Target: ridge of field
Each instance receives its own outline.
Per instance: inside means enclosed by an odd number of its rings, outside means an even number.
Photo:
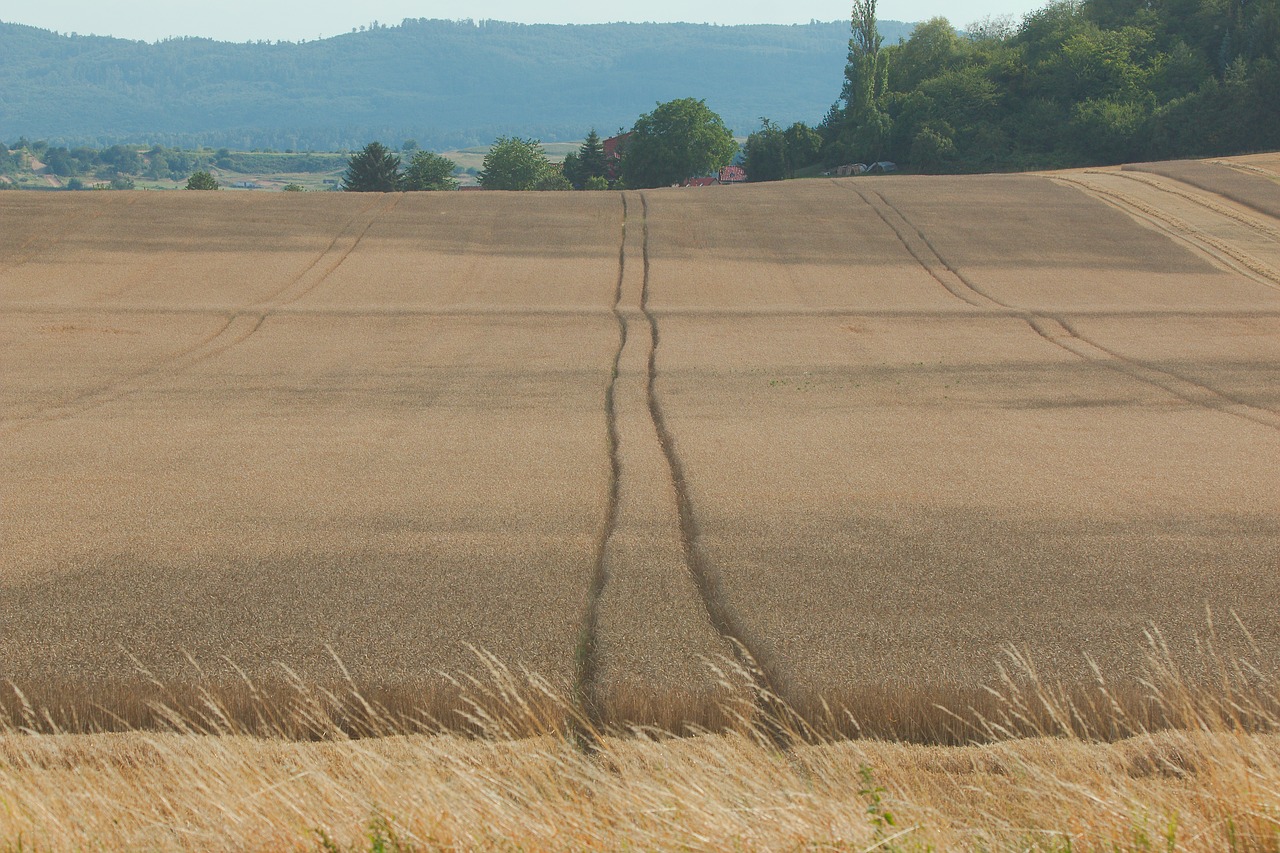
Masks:
[[[1210,176],[1190,185],[1168,175],[1106,171],[1019,176],[857,178],[733,188],[585,194],[0,194],[0,249],[0,505],[0,674],[34,695],[121,708],[140,662],[166,685],[229,686],[238,676],[281,681],[280,663],[314,680],[341,679],[335,654],[361,690],[413,700],[449,687],[438,671],[465,668],[477,647],[589,693],[617,719],[708,722],[696,708],[718,689],[707,660],[745,648],[771,684],[803,712],[820,696],[847,706],[877,696],[928,709],[936,696],[977,695],[1003,648],[1022,648],[1067,686],[1092,681],[1091,659],[1118,681],[1140,679],[1143,630],[1158,624],[1176,661],[1191,662],[1205,611],[1235,614],[1256,633],[1239,651],[1265,669],[1280,645],[1270,606],[1280,598],[1280,484],[1270,459],[1280,458],[1280,283],[1269,280],[1277,219],[1205,187],[1256,179],[1259,198],[1280,193],[1257,163],[1180,166]]]

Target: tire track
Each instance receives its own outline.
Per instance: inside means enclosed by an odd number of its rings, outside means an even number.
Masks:
[[[1160,191],[1176,196],[1206,209],[1218,215],[1234,220],[1244,226],[1272,239],[1280,240],[1280,229],[1272,227],[1246,214],[1225,205],[1219,204],[1199,193],[1182,190],[1165,182],[1176,179],[1157,177],[1147,173],[1120,171],[1105,173],[1151,187]]]
[[[325,249],[298,276],[263,300],[234,310],[221,327],[198,342],[168,355],[122,379],[80,394],[28,416],[6,422],[0,419],[0,436],[14,435],[34,425],[72,418],[142,390],[155,378],[162,374],[172,376],[183,372],[198,364],[223,354],[252,337],[277,310],[297,302],[316,289],[352,255],[381,216],[394,209],[403,196],[395,193],[390,199],[377,199],[364,206],[339,232]],[[349,245],[345,247],[317,278],[295,293],[289,295],[289,290],[304,280],[338,246],[341,239],[361,217],[373,210],[372,214]]]
[[[1042,337],[1083,358],[1098,362],[1163,390],[1191,404],[1240,417],[1273,429],[1280,430],[1280,414],[1248,403],[1227,393],[1174,372],[1123,356],[1118,351],[1088,339],[1079,334],[1067,319],[1040,314],[1028,321]]]
[[[1158,209],[1128,194],[1112,189],[1106,189],[1088,181],[1059,175],[1049,178],[1062,185],[1069,185],[1155,227],[1175,239],[1188,245],[1251,280],[1273,289],[1280,289],[1280,270],[1275,269],[1224,241],[1205,233],[1200,229],[1169,213]]]
[[[702,607],[713,628],[733,651],[739,665],[753,681],[753,698],[763,733],[780,749],[789,748],[803,727],[787,708],[775,686],[779,683],[773,666],[749,637],[731,607],[717,571],[707,558],[701,546],[701,537],[685,472],[656,391],[657,369],[657,354],[661,344],[659,325],[650,304],[651,267],[649,209],[647,195],[640,193],[642,208],[642,243],[643,277],[640,306],[650,331],[647,365],[646,391],[649,413],[666,462],[678,509],[681,546],[686,567],[698,592]]]
[[[595,558],[589,585],[584,620],[575,654],[575,696],[580,710],[593,731],[577,733],[579,741],[586,748],[593,749],[595,736],[603,727],[601,698],[599,694],[599,622],[601,603],[609,576],[607,555],[610,542],[617,530],[620,506],[621,470],[620,444],[616,395],[622,357],[628,338],[627,322],[622,311],[623,285],[626,269],[626,245],[629,210],[627,198],[624,192],[621,196],[621,234],[618,257],[618,269],[612,313],[618,328],[618,343],[612,361],[610,378],[605,391],[604,408],[609,468],[609,476],[605,519],[596,543]]]
[[[861,198],[895,234],[898,239],[920,266],[951,295],[975,307],[988,309],[995,308],[1007,311],[1008,307],[983,292],[943,261],[926,237],[878,192],[874,193],[880,203],[876,203],[860,190],[845,183],[833,181],[837,185],[848,188]],[[923,244],[923,248],[913,245],[916,239]],[[914,232],[915,238],[909,237]]]
[[[973,291],[1022,320],[1039,336],[1050,343],[1080,358],[1100,365],[1131,378],[1161,389],[1193,405],[1241,418],[1268,428],[1280,430],[1280,414],[1248,404],[1208,385],[1123,355],[1116,351],[1102,346],[1078,333],[1063,320],[1052,314],[1021,308],[997,299],[979,290],[950,264],[897,207],[877,192],[881,201],[920,237],[936,260],[936,265],[951,271],[958,279]],[[922,262],[927,271],[933,264]]]
[[[307,295],[322,283],[345,262],[357,248],[379,218],[394,209],[402,198],[402,194],[393,194],[390,199],[375,199],[361,208],[335,235],[327,247],[303,270],[285,285],[260,300],[258,304],[275,308],[295,303]],[[303,286],[295,295],[288,292],[305,280],[338,246],[344,235],[358,227],[361,220],[366,214],[368,218],[351,244],[338,252],[337,258],[312,282]]]

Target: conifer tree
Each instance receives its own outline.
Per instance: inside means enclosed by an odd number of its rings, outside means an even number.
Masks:
[[[580,148],[578,154],[579,165],[584,182],[594,177],[606,177],[606,161],[603,143],[595,129],[593,128]]]
[[[400,157],[376,141],[370,143],[350,158],[341,189],[351,192],[392,192],[399,189],[400,183],[399,167]]]

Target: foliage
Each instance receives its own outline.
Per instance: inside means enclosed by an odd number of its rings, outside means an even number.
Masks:
[[[787,159],[786,138],[781,128],[766,118],[762,118],[762,129],[751,134],[744,145],[744,167],[751,182],[776,181],[791,177]]]
[[[216,190],[220,189],[219,183],[213,175],[206,171],[197,171],[191,175],[186,184],[185,189],[190,190]]]
[[[589,133],[577,152],[571,152],[566,156],[563,167],[563,175],[572,185],[574,189],[586,189],[588,184],[597,178],[602,179],[608,184],[608,166],[602,141],[594,127]]]
[[[348,158],[340,154],[318,153],[294,153],[226,151],[219,156],[219,168],[243,174],[257,174],[274,173],[278,174],[301,173],[315,174],[335,171],[344,167]]]
[[[859,776],[862,786],[858,792],[866,804],[866,812],[873,827],[875,840],[882,843],[875,845],[879,848],[886,839],[886,832],[896,826],[896,820],[892,812],[887,809],[884,803],[885,788],[876,782],[872,768],[864,764],[859,767]]]
[[[569,181],[572,188],[576,190],[582,190],[588,177],[583,172],[579,152],[569,152],[565,157],[561,167],[562,175]]]
[[[452,177],[456,167],[453,161],[432,152],[419,150],[412,154],[410,162],[401,179],[401,187],[407,191],[423,191],[456,190],[459,183]]]
[[[870,161],[879,159],[889,140],[891,123],[885,111],[885,97],[888,86],[888,53],[881,50],[883,40],[878,31],[876,13],[876,0],[855,0],[851,24],[852,36],[849,41],[848,57],[841,97],[844,104],[835,132],[827,148],[827,158],[833,162],[861,157]]]
[[[516,137],[500,136],[494,143],[485,157],[482,170],[478,176],[479,184],[487,190],[501,190],[524,191],[542,188],[559,188],[551,174],[553,171],[563,182],[564,178],[548,159],[539,140]]]
[[[560,169],[553,164],[549,164],[548,168],[540,175],[533,188],[539,191],[567,191],[575,189]]]
[[[1280,0],[1183,0],[1145,4],[1127,0],[1056,0],[1026,16],[1017,28],[1006,19],[990,19],[971,26],[964,38],[942,17],[920,24],[906,42],[881,48],[873,36],[874,0],[861,0],[855,6],[843,97],[819,126],[827,163],[893,159],[921,171],[968,171],[1067,166],[1236,153],[1280,146]]]
[[[401,159],[378,141],[368,143],[365,147],[350,158],[343,180],[342,189],[349,192],[392,192],[398,190],[400,183],[399,167]]]
[[[709,109],[703,100],[685,98],[660,104],[650,113],[643,115],[636,122],[622,162],[622,176],[626,186],[636,189],[671,185],[691,177],[713,173],[731,162],[739,150],[731,132],[719,115]]]
[[[794,177],[797,171],[819,161],[822,139],[818,133],[800,121],[784,130],[767,118],[762,118],[762,128],[749,136],[744,146],[744,159],[743,164],[750,182],[773,181]]]
[[[301,192],[305,191],[303,185],[291,182],[285,185],[281,190],[285,192]]]

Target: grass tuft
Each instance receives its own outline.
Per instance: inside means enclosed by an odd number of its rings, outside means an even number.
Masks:
[[[1190,679],[1152,631],[1145,674],[1133,684],[1112,684],[1100,673],[1091,689],[1047,683],[1026,656],[1010,650],[982,704],[953,708],[933,705],[927,718],[857,716],[924,710],[922,698],[894,705],[887,691],[851,708],[829,702],[801,708],[760,692],[759,680],[736,659],[713,662],[723,690],[699,727],[684,717],[680,730],[625,720],[673,713],[646,707],[640,696],[614,697],[607,726],[589,718],[573,691],[477,651],[475,671],[449,678],[448,717],[365,694],[355,684],[315,686],[290,673],[281,686],[242,682],[232,701],[210,689],[169,691],[153,683],[142,728],[103,708],[99,716],[49,710],[30,694],[11,687],[0,735],[0,849],[308,849],[328,851],[396,851],[485,848],[555,850],[609,849],[1078,850],[1280,850],[1280,697],[1275,678],[1243,659],[1220,659],[1206,642],[1205,667],[1217,680]],[[94,733],[73,734],[58,727],[65,718]],[[933,742],[880,736],[895,728]],[[94,732],[89,719],[112,724]]]

